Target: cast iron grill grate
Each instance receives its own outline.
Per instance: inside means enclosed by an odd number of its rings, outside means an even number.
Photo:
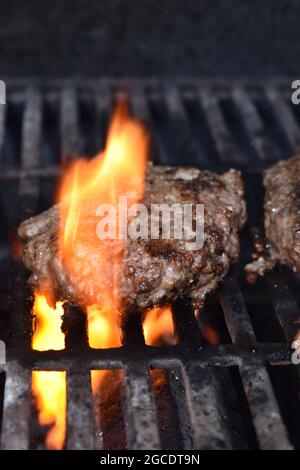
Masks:
[[[128,449],[157,449],[167,447],[159,420],[150,380],[150,369],[165,369],[169,377],[170,390],[176,410],[180,437],[178,448],[211,449],[238,448],[285,449],[299,447],[298,367],[291,365],[291,344],[298,331],[300,280],[283,268],[278,268],[255,286],[246,286],[242,269],[252,250],[251,228],[262,225],[262,193],[261,171],[275,161],[296,152],[300,145],[299,121],[300,115],[290,102],[289,84],[280,81],[252,84],[244,82],[208,82],[181,79],[176,81],[136,80],[126,83],[111,80],[53,81],[42,85],[32,81],[8,83],[8,106],[0,106],[0,149],[1,225],[4,229],[0,236],[1,280],[5,292],[9,254],[7,248],[11,233],[21,220],[38,213],[52,204],[62,163],[67,163],[75,155],[94,155],[103,145],[112,104],[126,91],[130,92],[130,101],[134,115],[148,123],[153,137],[153,158],[156,163],[191,165],[220,172],[233,166],[242,170],[247,184],[249,221],[243,233],[241,258],[216,294],[210,298],[206,307],[197,321],[188,303],[183,301],[174,306],[173,313],[179,344],[171,347],[150,347],[145,345],[140,318],[132,318],[124,328],[124,345],[119,349],[93,350],[88,347],[85,319],[77,309],[70,306],[65,312],[66,347],[64,351],[37,352],[30,349],[31,327],[31,298],[26,283],[27,274],[18,262],[14,263],[12,279],[12,303],[10,307],[10,334],[4,324],[2,338],[7,340],[7,364],[0,367],[0,384],[4,383],[1,443],[5,449],[28,449],[30,445],[30,429],[31,375],[33,370],[50,371],[64,370],[67,374],[67,449],[91,449],[95,447],[94,415],[91,388],[91,370],[124,370],[127,402],[124,406]]]

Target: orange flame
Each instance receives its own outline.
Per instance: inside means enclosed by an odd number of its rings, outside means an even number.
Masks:
[[[155,308],[148,311],[145,315],[143,322],[143,328],[145,340],[146,344],[150,346],[161,346],[166,344],[173,345],[177,345],[177,339],[175,333],[171,307],[170,306],[162,308]]]
[[[39,351],[56,350],[62,350],[65,346],[65,337],[61,329],[62,325],[62,317],[64,313],[63,306],[64,302],[57,302],[55,309],[49,306],[46,296],[36,293],[33,308],[33,312],[35,316],[34,321],[34,333],[32,339],[32,348]]]
[[[113,314],[110,310],[101,309],[95,305],[87,308],[87,312],[88,318],[88,330],[89,344],[91,348],[99,349],[116,348],[121,346],[121,331],[119,323],[119,318]]]
[[[63,449],[66,435],[66,372],[48,372],[34,371],[32,375],[32,387],[34,395],[37,400],[39,415],[39,421],[42,426],[51,426],[51,427],[46,436],[46,447],[50,450],[59,450]]]
[[[45,445],[50,450],[59,450],[63,448],[66,434],[66,372],[51,372],[35,371],[32,375],[32,391],[36,400],[39,418],[39,423],[43,426],[50,426],[50,430],[47,433]],[[50,307],[45,296],[41,294],[36,294],[33,309],[34,317],[34,332],[32,340],[32,348],[39,351],[56,350],[62,350],[65,346],[65,337],[61,330],[63,310],[63,302],[58,302],[55,308]]]
[[[63,179],[59,196],[60,211],[59,246],[59,256],[68,273],[76,293],[78,302],[85,307],[93,305],[97,305],[106,311],[111,310],[115,312],[119,310],[118,293],[118,283],[122,251],[124,242],[119,233],[122,229],[118,222],[122,217],[122,207],[118,206],[119,196],[127,196],[127,205],[137,203],[143,197],[146,162],[148,151],[148,136],[143,126],[129,117],[126,106],[122,105],[118,107],[112,121],[105,150],[90,161],[78,160],[72,165]],[[117,217],[115,221],[114,232],[118,235],[113,239],[99,239],[97,232],[97,226],[106,216],[101,219],[97,215],[97,208],[104,204],[112,205],[116,210]]]
[[[178,341],[175,332],[171,307],[168,306],[163,308],[155,308],[150,310],[145,314],[143,322],[143,328],[145,341],[148,346],[154,346],[158,347],[166,345],[176,345]],[[162,369],[154,369],[150,371],[150,375],[153,387],[153,391],[155,398],[159,397],[161,395],[161,391],[164,390],[168,383],[167,371]],[[158,400],[159,405],[162,400]],[[158,404],[158,406],[158,412],[160,409]]]
[[[117,240],[100,240],[97,235],[97,207],[101,204],[113,204],[120,213],[121,209],[117,205],[119,196],[127,196],[127,205],[137,203],[143,197],[146,161],[148,150],[148,137],[143,127],[129,117],[126,108],[119,106],[112,121],[105,151],[90,161],[78,160],[70,168],[63,179],[59,195],[60,221],[58,236],[58,250],[60,258],[69,276],[80,305],[86,309],[88,324],[89,344],[91,348],[112,348],[121,346],[121,331],[119,321],[120,308],[118,295],[121,255],[124,241]],[[34,372],[32,377],[33,385],[33,392],[37,399],[40,424],[52,426],[46,438],[46,444],[49,449],[63,449],[66,430],[66,374],[62,372]],[[50,308],[44,295],[36,295],[34,310],[36,317],[32,348],[43,351],[51,349],[61,350],[65,347],[64,336],[61,331],[63,303],[58,301],[55,308]],[[146,343],[150,345],[177,344],[170,306],[163,309],[156,308],[146,313],[143,324]],[[110,371],[92,371],[92,387],[94,395],[110,385]],[[118,225],[120,219],[119,213],[116,220]],[[116,225],[116,234],[121,228]]]
[[[89,342],[91,348],[104,348],[119,347],[121,343],[121,332],[119,323],[120,309],[118,294],[118,283],[123,245],[124,241],[118,237],[114,240],[102,240],[97,237],[97,226],[100,220],[96,216],[99,204],[109,204],[115,207],[117,216],[115,230],[117,235],[121,229],[118,222],[122,216],[122,209],[118,204],[119,196],[127,196],[127,204],[134,204],[142,198],[144,191],[145,172],[148,150],[148,136],[143,126],[129,116],[127,108],[124,104],[118,107],[114,115],[109,132],[105,151],[90,161],[78,160],[72,165],[63,179],[59,195],[60,216],[59,239],[59,256],[68,273],[78,298],[78,302],[87,310]],[[107,375],[105,371],[95,371],[92,375],[93,391],[97,389]]]
[[[127,204],[134,204],[142,198],[144,190],[145,169],[148,151],[148,137],[143,126],[133,120],[129,115],[126,106],[120,105],[117,109],[112,121],[105,150],[90,161],[78,160],[70,168],[63,179],[59,195],[60,223],[58,236],[59,256],[68,273],[78,298],[78,302],[87,310],[89,342],[91,348],[108,348],[121,346],[121,332],[119,322],[118,282],[123,243],[119,236],[114,240],[100,240],[97,235],[97,208],[102,204],[110,204],[115,207],[117,216],[115,229],[117,235],[121,229],[118,225],[122,209],[118,207],[119,196],[127,196]],[[95,371],[92,375],[92,386],[95,394],[107,375],[107,371]]]
[[[88,332],[89,344],[91,348],[100,349],[116,348],[121,346],[122,342],[122,335],[119,323],[119,316],[114,311],[101,309],[95,305],[90,307],[87,309],[88,321]],[[100,387],[108,376],[110,371],[104,370],[92,371],[91,375],[93,395],[98,395]]]

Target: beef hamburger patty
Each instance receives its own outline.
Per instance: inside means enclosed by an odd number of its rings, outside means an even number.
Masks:
[[[204,204],[204,245],[199,250],[186,250],[186,239],[153,240],[149,239],[127,240],[123,242],[119,252],[118,287],[117,293],[123,309],[129,311],[139,311],[155,306],[162,306],[173,302],[180,297],[189,296],[195,307],[200,307],[208,293],[212,292],[227,273],[231,264],[239,257],[239,240],[238,231],[244,225],[246,218],[243,183],[239,171],[231,170],[220,176],[213,173],[192,168],[179,168],[155,166],[149,165],[146,181],[143,203],[149,208],[154,204]],[[64,266],[64,260],[58,258],[58,244],[59,206],[53,206],[49,211],[23,222],[19,229],[19,235],[25,243],[23,259],[26,267],[31,271],[30,284],[36,289],[42,288],[55,293],[56,298],[63,299],[82,305],[101,304],[103,300],[102,291],[113,287],[109,271],[114,268],[108,261],[105,267],[99,261],[97,243],[92,240],[91,221],[87,214],[86,227],[79,239],[74,264],[80,273],[78,277]],[[97,281],[100,275],[103,281],[103,268],[109,273],[101,287]],[[108,243],[107,252],[111,249]]]
[[[288,266],[295,272],[300,273],[300,157],[297,156],[288,160],[277,163],[266,171],[264,177],[264,185],[266,190],[264,207],[265,213],[265,230],[268,241],[268,256],[262,256],[256,261],[245,268],[247,275],[249,279],[254,279],[258,276],[263,276],[267,270],[271,270],[278,261]]]

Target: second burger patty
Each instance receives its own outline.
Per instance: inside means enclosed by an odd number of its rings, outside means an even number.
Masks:
[[[278,258],[284,264],[290,266],[293,270],[300,273],[300,157],[297,156],[289,160],[280,162],[269,169],[265,172],[264,184],[266,189],[265,206],[265,224],[266,234],[273,247],[273,255]]]
[[[265,172],[264,179],[264,185],[266,190],[264,207],[265,213],[265,232],[269,243],[267,253],[262,254],[257,260],[245,267],[247,277],[250,282],[255,281],[258,276],[263,276],[265,272],[273,268],[277,261],[288,266],[296,273],[300,273],[300,157],[296,156],[288,160],[280,162],[274,165]]]

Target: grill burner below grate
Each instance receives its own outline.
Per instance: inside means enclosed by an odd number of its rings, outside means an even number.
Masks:
[[[123,446],[133,449],[213,449],[250,448],[273,449],[300,448],[299,432],[300,410],[298,399],[299,381],[299,368],[291,365],[291,343],[298,331],[300,280],[286,269],[278,268],[255,286],[246,286],[242,269],[252,250],[251,228],[262,224],[262,199],[261,170],[283,156],[288,157],[298,149],[300,144],[299,111],[290,104],[289,83],[213,83],[190,80],[168,82],[135,80],[128,84],[105,80],[100,81],[50,82],[41,86],[33,82],[8,83],[8,107],[0,107],[0,220],[1,224],[0,247],[1,310],[0,315],[1,338],[7,341],[7,365],[0,368],[0,393],[3,397],[2,427],[1,442],[4,449],[27,449],[32,446],[31,375],[33,370],[52,371],[67,371],[67,449],[89,449],[109,446],[109,436],[94,432],[94,417],[91,387],[91,370],[121,370],[124,377],[123,385],[126,398],[121,394],[126,436],[122,433]],[[249,222],[242,235],[242,249],[240,263],[232,271],[218,292],[209,299],[205,308],[196,319],[187,301],[174,306],[173,312],[179,344],[171,347],[148,347],[144,343],[140,318],[131,318],[124,328],[124,346],[110,350],[93,350],[88,347],[84,316],[74,308],[68,308],[64,321],[66,333],[66,350],[56,352],[37,352],[30,349],[31,325],[31,298],[26,283],[27,274],[18,262],[14,263],[12,282],[12,306],[8,302],[9,245],[12,231],[20,221],[49,207],[53,201],[61,160],[65,163],[75,154],[94,155],[103,144],[112,105],[122,87],[131,89],[131,103],[134,115],[146,121],[153,135],[153,158],[155,162],[179,165],[192,165],[221,172],[233,166],[242,170],[247,183]],[[10,313],[10,330],[7,323],[7,313]]]

